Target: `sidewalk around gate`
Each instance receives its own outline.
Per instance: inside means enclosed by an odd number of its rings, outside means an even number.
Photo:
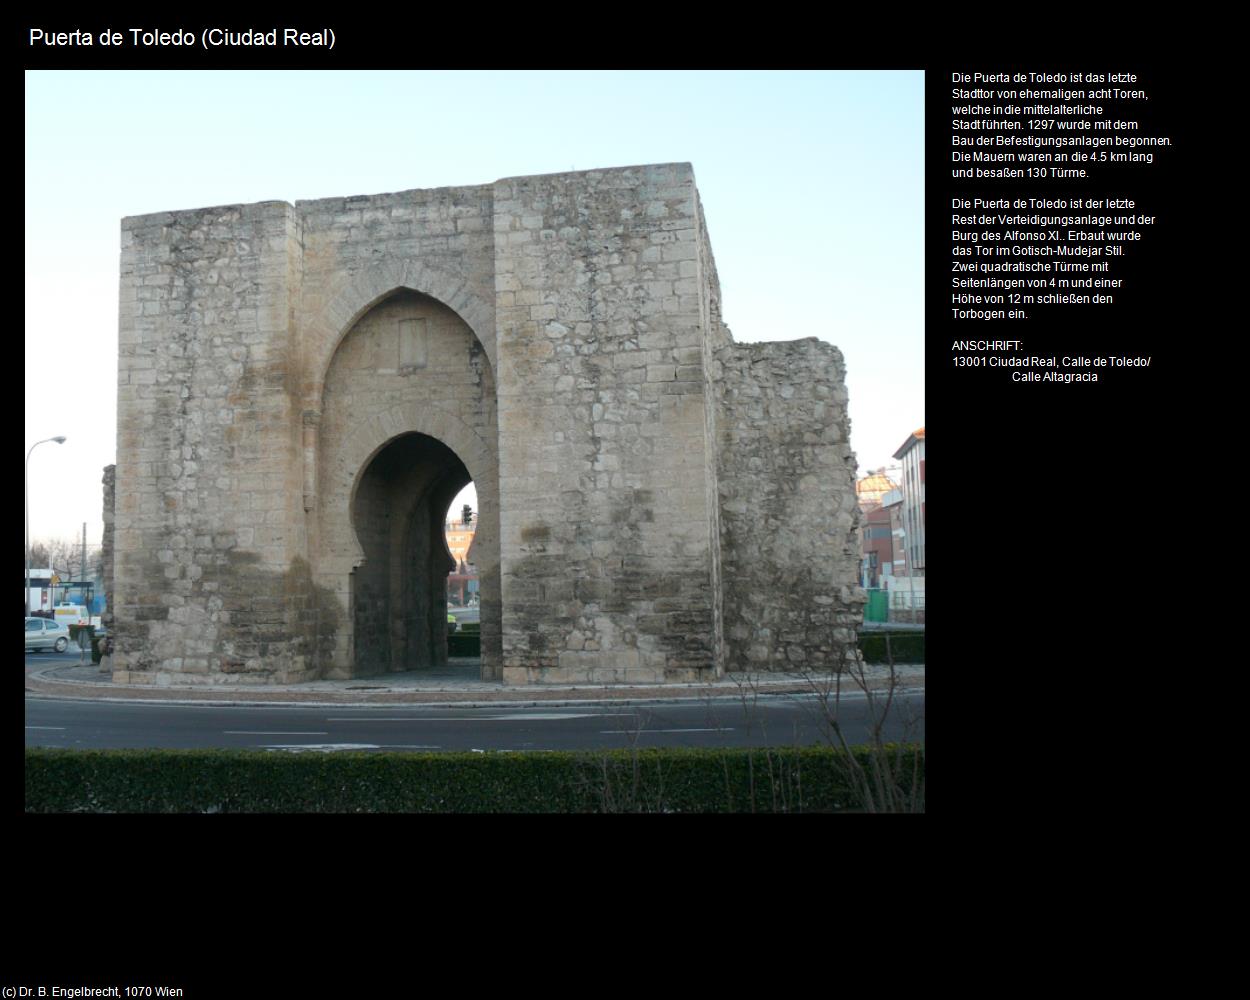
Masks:
[[[693,684],[643,685],[542,685],[508,686],[475,678],[473,665],[455,666],[435,672],[416,671],[365,678],[315,681],[288,685],[209,684],[205,685],[150,685],[114,684],[109,673],[92,664],[58,664],[26,668],[25,691],[47,697],[88,698],[116,701],[150,701],[243,704],[319,703],[338,704],[511,703],[666,701],[677,699],[730,698],[809,692],[832,685],[831,674],[809,675],[795,673],[733,674],[715,681]],[[924,688],[925,665],[896,665],[895,676],[899,686],[914,690]],[[869,665],[864,670],[868,686],[878,690],[889,686],[889,669],[883,665]],[[842,677],[842,694],[854,694],[861,689],[847,674]]]

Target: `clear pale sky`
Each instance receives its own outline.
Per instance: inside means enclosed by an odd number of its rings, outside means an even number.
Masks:
[[[923,327],[923,72],[627,71],[593,72],[208,72],[27,72],[25,79],[25,445],[59,434],[68,441],[40,445],[30,458],[30,538],[80,538],[84,520],[90,547],[101,541],[102,467],[115,461],[119,226],[122,216],[254,201],[306,199],[485,183],[504,177],[663,162],[692,162],[721,282],[723,318],[739,342],[817,337],[839,345],[847,361],[852,436],[861,475],[882,465],[924,420]]]

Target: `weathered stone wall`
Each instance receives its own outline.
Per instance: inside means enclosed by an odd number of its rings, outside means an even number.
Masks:
[[[302,246],[297,314],[303,378],[301,387],[307,406],[318,409],[325,376],[341,340],[367,310],[398,289],[410,289],[432,297],[457,314],[473,331],[495,368],[493,187],[485,185],[297,202],[294,210],[299,218]]]
[[[689,164],[675,164],[502,180],[495,185],[496,284],[499,349],[499,407],[504,681],[687,681],[714,671],[709,492],[706,485],[703,344],[695,189]]]
[[[843,358],[837,348],[814,338],[791,342],[731,344],[715,352],[720,424],[719,476],[721,503],[721,542],[727,670],[734,671],[830,669],[844,656],[856,657],[855,630],[862,619],[863,591],[856,585],[858,521]]]
[[[174,673],[195,679],[292,680],[316,675],[316,639],[308,633],[318,599],[303,552],[302,522],[291,517],[291,489],[298,484],[297,370],[291,355],[292,258],[298,254],[297,222],[291,205],[271,202],[128,218],[122,224],[115,594],[117,679],[160,683]]]
[[[103,489],[102,517],[103,529],[101,550],[102,578],[104,589],[105,605],[101,620],[103,626],[111,630],[113,626],[113,595],[115,504],[116,480],[116,465],[109,465],[104,468],[102,481]]]
[[[700,322],[704,332],[700,353],[705,382],[704,401],[705,430],[703,456],[705,467],[705,487],[709,512],[709,549],[711,556],[711,588],[713,623],[712,637],[714,658],[718,674],[724,673],[726,666],[724,630],[724,594],[721,552],[721,522],[718,455],[719,449],[719,389],[715,383],[717,368],[714,352],[732,342],[732,336],[721,320],[720,303],[721,291],[702,206],[698,203],[698,243],[697,274],[700,297]]]
[[[283,681],[418,668],[440,657],[446,624],[436,596],[447,566],[439,529],[446,504],[471,477],[481,510],[474,552],[481,573],[483,676],[512,683],[694,680],[732,669],[826,664],[855,617],[853,534],[854,488],[839,354],[822,343],[735,346],[723,321],[714,258],[689,164],[667,164],[497,181],[472,187],[162,213],[123,221],[114,590],[119,680]]]
[[[392,607],[388,547],[392,531],[392,509],[386,476],[372,466],[361,474],[355,502],[355,525],[363,559],[355,574],[354,587],[351,604],[354,641],[349,646],[352,657],[353,673],[366,676],[391,670],[390,622],[399,609]]]

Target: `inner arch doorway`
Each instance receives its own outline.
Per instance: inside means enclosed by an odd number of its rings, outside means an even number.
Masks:
[[[402,434],[383,447],[361,473],[352,508],[352,519],[365,559],[355,571],[352,597],[356,672],[363,675],[437,667],[447,663],[447,576],[457,567],[445,542],[445,517],[449,504],[472,478],[458,455],[440,441],[420,433]]]

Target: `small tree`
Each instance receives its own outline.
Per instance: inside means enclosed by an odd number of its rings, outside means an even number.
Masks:
[[[924,743],[912,742],[913,734],[909,732],[901,743],[892,742],[885,735],[887,721],[901,712],[900,698],[903,687],[891,648],[890,635],[885,633],[886,662],[885,676],[875,683],[862,656],[842,656],[833,674],[826,676],[808,675],[808,682],[817,700],[827,742],[840,752],[847,778],[854,789],[861,808],[868,812],[925,812]],[[868,710],[870,730],[869,745],[871,752],[866,759],[860,760],[849,740],[839,717],[845,693],[853,693],[863,700]],[[902,719],[906,731],[924,723],[922,715]]]

